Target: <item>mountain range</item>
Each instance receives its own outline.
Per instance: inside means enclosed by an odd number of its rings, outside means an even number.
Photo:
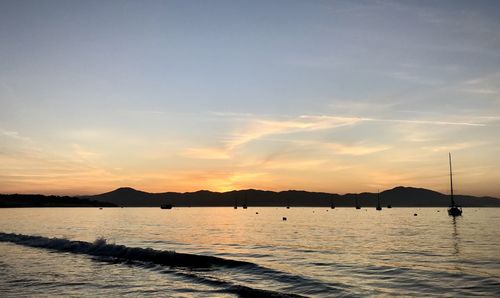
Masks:
[[[292,206],[315,207],[328,207],[332,205],[339,207],[354,207],[356,200],[363,207],[374,207],[377,203],[377,195],[379,195],[382,206],[392,205],[394,207],[447,207],[450,203],[449,195],[422,188],[398,186],[394,188],[377,193],[364,192],[359,194],[351,193],[342,195],[319,192],[312,192],[292,190],[276,192],[251,189],[225,192],[215,192],[204,190],[180,193],[176,192],[150,193],[127,187],[122,187],[110,192],[96,195],[79,197],[91,200],[110,203],[124,207],[158,207],[162,204],[170,204],[176,207],[200,207],[245,205],[250,206]],[[456,202],[464,207],[500,207],[500,199],[491,197],[479,197],[464,195],[455,195]]]

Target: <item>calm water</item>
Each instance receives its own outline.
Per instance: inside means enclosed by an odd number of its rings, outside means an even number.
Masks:
[[[344,296],[500,296],[500,209],[465,209],[463,217],[454,220],[447,215],[445,209],[423,208],[394,208],[381,211],[347,208],[328,210],[324,208],[251,208],[246,209],[218,208],[176,208],[169,210],[154,208],[104,208],[0,209],[0,296],[108,296],[245,297],[255,297],[295,295],[321,297]]]

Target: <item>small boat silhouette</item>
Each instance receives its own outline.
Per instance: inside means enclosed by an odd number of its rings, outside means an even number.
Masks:
[[[380,195],[378,194],[380,194],[378,191],[377,196],[377,204],[376,209],[377,211],[381,211],[382,209],[381,205],[380,204]]]
[[[461,216],[462,214],[462,207],[456,204],[455,199],[454,201],[453,185],[452,170],[451,153],[449,153],[449,160],[450,180],[450,207],[448,208],[448,212],[449,216],[454,216],[452,217]]]
[[[242,207],[244,208],[242,209],[247,209],[247,203],[246,205],[247,200],[246,196],[246,192],[242,193],[244,194],[244,198]]]
[[[163,204],[159,207],[162,209],[172,209],[173,206],[170,204]]]

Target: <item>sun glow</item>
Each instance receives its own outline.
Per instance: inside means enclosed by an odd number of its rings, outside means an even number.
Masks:
[[[500,139],[497,134],[500,123],[500,80],[498,46],[500,27],[497,19],[480,9],[457,22],[451,11],[465,13],[477,4],[433,5],[416,3],[372,4],[293,2],[285,10],[274,4],[263,10],[260,3],[212,3],[210,14],[193,4],[173,1],[165,7],[159,3],[148,3],[135,10],[131,4],[108,2],[93,5],[84,1],[75,9],[48,0],[35,6],[4,0],[0,5],[0,27],[2,62],[0,71],[0,193],[92,194],[127,186],[151,192],[211,190],[218,191],[252,188],[275,190],[299,189],[342,193],[370,191],[402,185],[423,187],[446,191],[446,154],[451,151],[456,156],[457,190],[467,194],[500,196]]]

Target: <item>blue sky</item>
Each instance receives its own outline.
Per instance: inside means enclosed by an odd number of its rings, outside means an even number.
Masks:
[[[412,185],[447,191],[447,152],[452,151],[457,172],[457,192],[500,196],[500,146],[500,2],[493,1],[0,1],[0,192],[93,193],[127,185],[151,191],[227,190],[253,187],[278,190],[299,188],[309,190],[339,192],[372,191],[400,185]]]

